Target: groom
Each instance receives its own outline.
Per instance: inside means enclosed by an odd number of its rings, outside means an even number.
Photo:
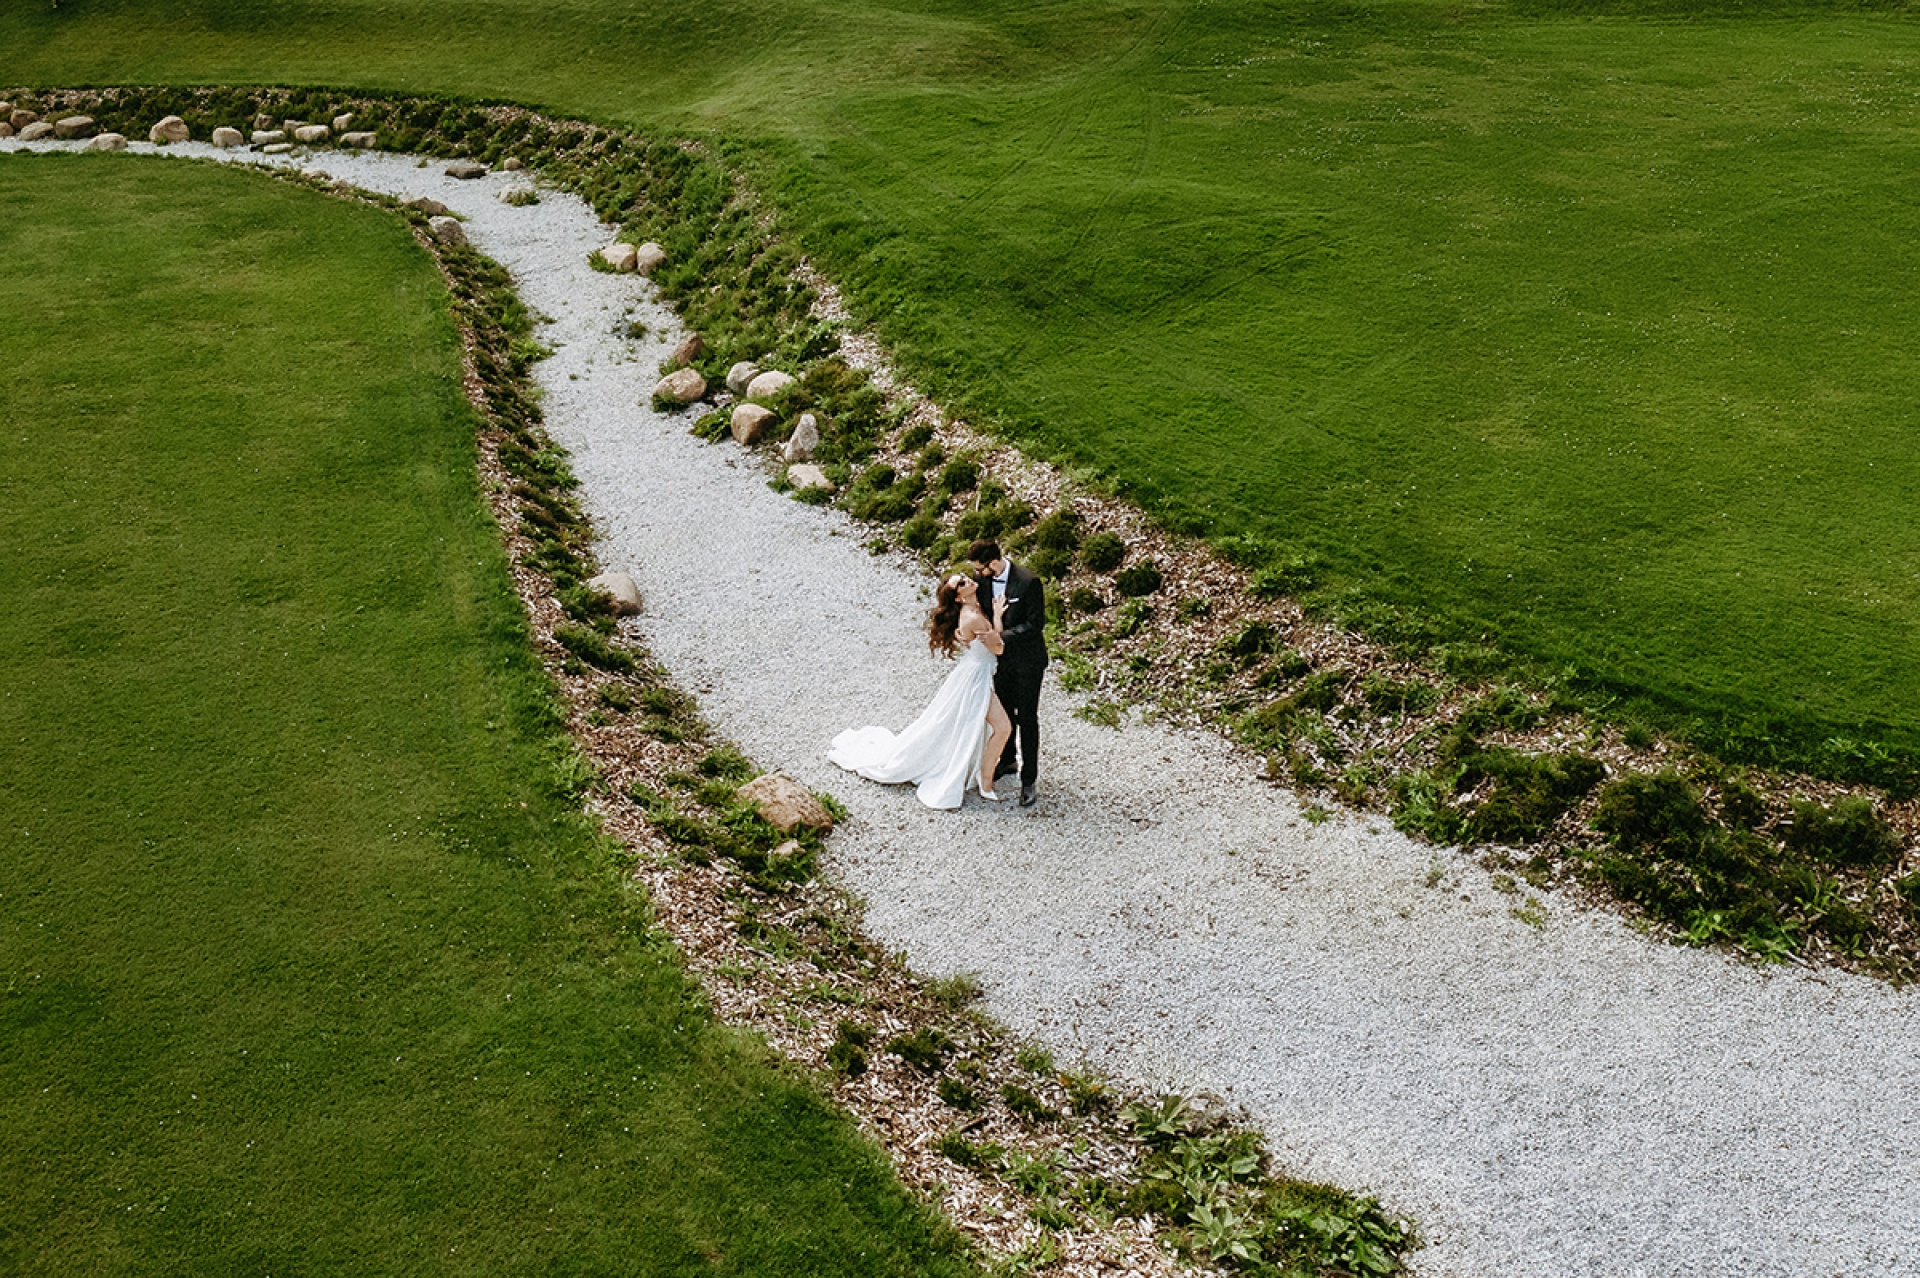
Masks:
[[[994,780],[1016,772],[1016,745],[1020,780],[1019,806],[1030,807],[1035,803],[1039,744],[1038,703],[1048,658],[1043,632],[1046,619],[1044,592],[1037,575],[1008,561],[995,541],[979,539],[970,546],[967,557],[976,568],[980,606],[992,618],[997,601],[1006,599],[1006,609],[1000,619],[1005,647],[995,672],[995,690],[1012,723],[1014,731],[996,768]]]

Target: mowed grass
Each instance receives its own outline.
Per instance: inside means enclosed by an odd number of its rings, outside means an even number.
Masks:
[[[1920,750],[1919,561],[1908,526],[1915,492],[1915,261],[1920,209],[1904,192],[1920,154],[1920,30],[1901,13],[1787,5],[1726,9],[1151,4],[794,5],[353,3],[319,11],[208,3],[186,18],[151,3],[103,3],[0,17],[0,75],[23,81],[297,81],[497,95],[639,125],[715,134],[785,207],[804,238],[929,386],[1048,456],[1106,476],[1183,530],[1250,540],[1256,557],[1314,561],[1319,602],[1404,638],[1491,640],[1586,689],[1592,702],[1695,731],[1738,755],[1846,769],[1853,745]]]
[[[555,778],[564,740],[476,484],[472,414],[460,392],[458,349],[439,275],[397,218],[216,167],[99,156],[0,158],[0,313],[8,316],[8,354],[0,375],[0,802],[6,849],[0,872],[0,1270],[11,1273],[966,1273],[944,1228],[913,1204],[844,1118],[709,1018],[622,872],[625,855],[593,830]]]

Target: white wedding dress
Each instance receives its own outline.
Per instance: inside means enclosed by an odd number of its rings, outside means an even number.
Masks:
[[[873,726],[846,730],[833,739],[829,757],[836,765],[876,781],[888,783],[915,782],[920,802],[933,809],[958,809],[969,786],[977,788],[978,772],[988,733],[987,715],[993,692],[993,678],[998,658],[977,638],[957,659],[955,667],[921,715],[897,736],[885,728]]]

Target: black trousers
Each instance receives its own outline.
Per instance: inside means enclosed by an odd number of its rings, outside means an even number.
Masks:
[[[1008,665],[1003,661],[995,674],[995,690],[1012,723],[1013,730],[995,772],[1013,771],[1017,756],[1022,787],[1034,785],[1038,774],[1039,737],[1038,706],[1045,670],[1045,663]]]

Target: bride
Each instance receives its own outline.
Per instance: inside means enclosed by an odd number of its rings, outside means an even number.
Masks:
[[[978,585],[969,577],[957,574],[940,583],[928,625],[930,650],[958,662],[924,712],[897,736],[881,726],[845,730],[833,740],[829,757],[835,764],[873,780],[889,783],[914,782],[921,802],[931,808],[958,809],[967,788],[976,788],[984,799],[995,800],[992,771],[1011,733],[1011,723],[993,688],[997,656],[1003,651],[998,615],[990,622],[978,605]],[[996,615],[1004,612],[1005,598],[996,601]]]

